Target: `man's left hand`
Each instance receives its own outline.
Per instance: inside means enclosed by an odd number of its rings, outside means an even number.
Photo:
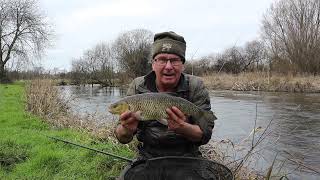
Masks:
[[[186,124],[187,118],[182,111],[181,111],[176,107],[174,106],[170,108],[165,109],[169,117],[168,120],[168,130],[177,131],[179,131],[179,129],[183,129],[183,128]]]
[[[174,106],[170,108],[165,109],[169,117],[168,120],[168,130],[170,130],[174,131],[174,132],[182,135],[188,139],[194,142],[200,142],[203,135],[203,133],[202,131],[198,125],[191,124],[187,122],[187,118],[182,111],[181,111],[176,107]]]

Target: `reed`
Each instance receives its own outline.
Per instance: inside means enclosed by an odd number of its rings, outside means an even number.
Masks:
[[[284,173],[280,169],[278,173],[272,174],[272,170],[274,166],[275,159],[271,166],[263,171],[258,171],[255,166],[263,157],[262,153],[266,147],[265,143],[263,143],[266,139],[272,132],[269,128],[272,122],[272,119],[264,129],[260,126],[257,127],[256,120],[253,129],[247,137],[237,143],[232,142],[230,139],[216,140],[211,140],[207,145],[201,146],[200,150],[205,158],[216,161],[227,166],[233,173],[235,178],[240,180],[245,179],[264,179],[285,177],[286,173]],[[268,146],[276,144],[276,142],[271,143],[271,145],[269,141]]]
[[[27,110],[43,118],[52,120],[57,118],[57,117],[66,115],[68,111],[69,108],[64,98],[59,96],[58,93],[59,95],[58,89],[54,86],[54,82],[51,80],[43,80],[37,79],[39,80],[34,80],[28,83],[26,89],[27,106]]]
[[[113,139],[113,133],[111,129],[115,126],[115,123],[110,123],[99,126],[96,123],[94,114],[89,114],[85,116],[81,116],[72,112],[69,106],[70,103],[73,99],[73,97],[67,97],[59,92],[55,81],[49,79],[43,80],[38,79],[32,81],[27,84],[26,88],[27,110],[36,115],[41,117],[44,121],[48,122],[54,126],[58,128],[72,128],[77,129],[82,131],[84,130],[92,133],[97,137],[104,138]]]
[[[264,72],[254,72],[252,73],[241,73],[237,75],[231,74],[219,73],[215,73],[202,77],[206,86],[210,89],[230,90],[241,91],[260,91],[283,92],[299,92],[316,93],[320,92],[320,76],[306,75],[295,75],[297,76],[289,75],[271,74]]]
[[[88,132],[93,136],[99,140],[105,142],[111,142],[114,144],[120,144],[116,138],[114,134],[114,130],[117,124],[117,121],[111,121],[104,123],[97,123],[98,113],[92,113],[84,115],[80,115],[74,112],[72,112],[69,106],[70,102],[73,101],[74,97],[67,97],[59,92],[54,80],[47,79],[45,80],[34,80],[28,83],[26,87],[27,110],[36,115],[41,117],[41,119],[49,123],[57,128],[70,128],[75,129],[79,131],[83,131]],[[136,140],[124,146],[134,151],[136,146]]]

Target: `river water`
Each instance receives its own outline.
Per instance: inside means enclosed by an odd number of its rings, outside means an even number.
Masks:
[[[281,161],[285,164],[283,168],[291,179],[320,179],[320,174],[314,173],[320,171],[320,94],[288,93],[254,92],[222,91],[210,91],[210,95],[212,108],[218,118],[216,122],[212,138],[215,140],[229,140],[236,144],[246,142],[251,143],[252,136],[249,136],[253,129],[259,127],[260,131],[257,132],[255,143],[266,128],[266,138],[261,145],[262,149],[259,157],[262,159],[256,165],[256,170],[264,170],[269,167],[276,155],[280,167]],[[83,115],[94,114],[101,117],[99,121],[106,121],[116,119],[107,112],[108,105],[126,95],[125,94],[126,90],[117,88],[102,88],[99,86],[64,86],[59,88],[66,97],[72,97],[71,103],[73,111]]]

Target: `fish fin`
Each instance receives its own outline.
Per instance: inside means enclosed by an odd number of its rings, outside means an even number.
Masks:
[[[168,120],[166,119],[161,119],[157,120],[157,121],[162,124],[167,126],[168,124]]]
[[[213,112],[211,111],[202,111],[202,116],[207,119],[210,119],[217,120],[217,118]]]

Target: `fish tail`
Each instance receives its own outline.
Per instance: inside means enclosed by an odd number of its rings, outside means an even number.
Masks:
[[[207,119],[216,120],[217,118],[213,112],[211,111],[201,111],[201,114],[203,118]]]

